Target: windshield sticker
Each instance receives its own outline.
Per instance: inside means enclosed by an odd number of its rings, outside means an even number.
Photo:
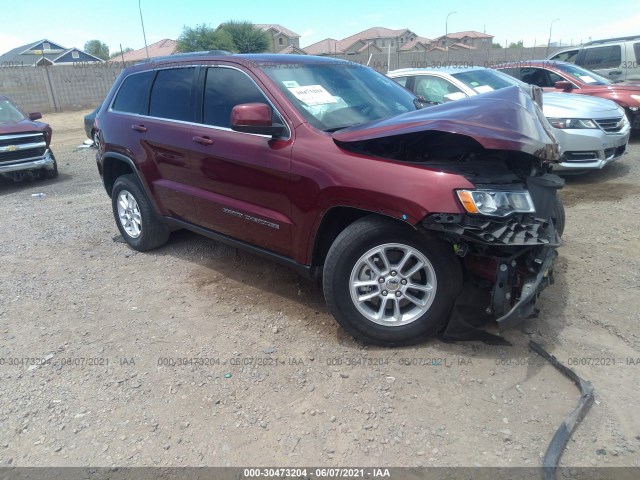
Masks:
[[[591,83],[596,83],[596,80],[592,77],[588,75],[580,75],[579,77],[583,82],[588,84]]]
[[[472,82],[469,82],[471,86],[475,88],[475,87],[479,86],[479,83],[474,81],[470,81]]]
[[[307,86],[289,88],[289,91],[299,100],[309,106],[323,105],[337,103],[336,98],[329,93],[322,85],[309,85]]]
[[[299,87],[298,81],[290,80],[288,81],[286,80],[281,82],[286,86],[284,87],[291,88]]]
[[[487,85],[482,85],[474,88],[475,91],[479,93],[485,93],[490,92],[495,90],[491,87]]]

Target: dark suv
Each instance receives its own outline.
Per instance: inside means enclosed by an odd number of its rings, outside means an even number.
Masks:
[[[139,64],[122,71],[97,115],[98,168],[112,203],[117,227],[131,247],[142,252],[164,245],[173,229],[185,228],[281,262],[312,278],[322,278],[326,301],[335,318],[351,335],[370,343],[395,346],[418,342],[444,328],[447,338],[467,338],[477,318],[490,315],[503,329],[532,313],[538,292],[552,279],[552,267],[565,217],[556,193],[563,181],[549,173],[549,163],[558,160],[557,147],[536,104],[517,86],[462,101],[424,109],[421,100],[385,76],[359,64],[318,57],[287,55],[192,55]]]

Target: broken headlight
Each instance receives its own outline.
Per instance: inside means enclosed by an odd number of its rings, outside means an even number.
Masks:
[[[561,118],[548,118],[549,123],[554,127],[560,129],[591,129],[598,128],[597,124],[593,120],[587,119]]]
[[[531,197],[528,191],[524,190],[507,190],[503,191],[495,190],[458,190],[457,194],[466,211],[469,213],[503,217],[513,213],[535,213],[535,208]]]

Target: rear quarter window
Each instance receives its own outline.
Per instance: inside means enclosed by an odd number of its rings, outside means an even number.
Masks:
[[[146,114],[147,100],[149,95],[149,91],[155,72],[150,71],[130,75],[124,80],[117,94],[112,106],[112,109],[117,111],[136,114]]]

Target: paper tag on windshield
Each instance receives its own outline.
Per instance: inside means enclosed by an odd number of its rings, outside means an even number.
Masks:
[[[474,90],[479,93],[487,93],[495,90],[491,87],[486,85],[480,85],[482,86],[475,87]]]
[[[311,85],[307,86],[289,88],[289,91],[299,100],[309,106],[313,106],[337,103],[337,101],[322,85]]]
[[[591,83],[595,83],[596,81],[594,78],[588,75],[583,75],[578,77],[585,83],[589,84]]]

